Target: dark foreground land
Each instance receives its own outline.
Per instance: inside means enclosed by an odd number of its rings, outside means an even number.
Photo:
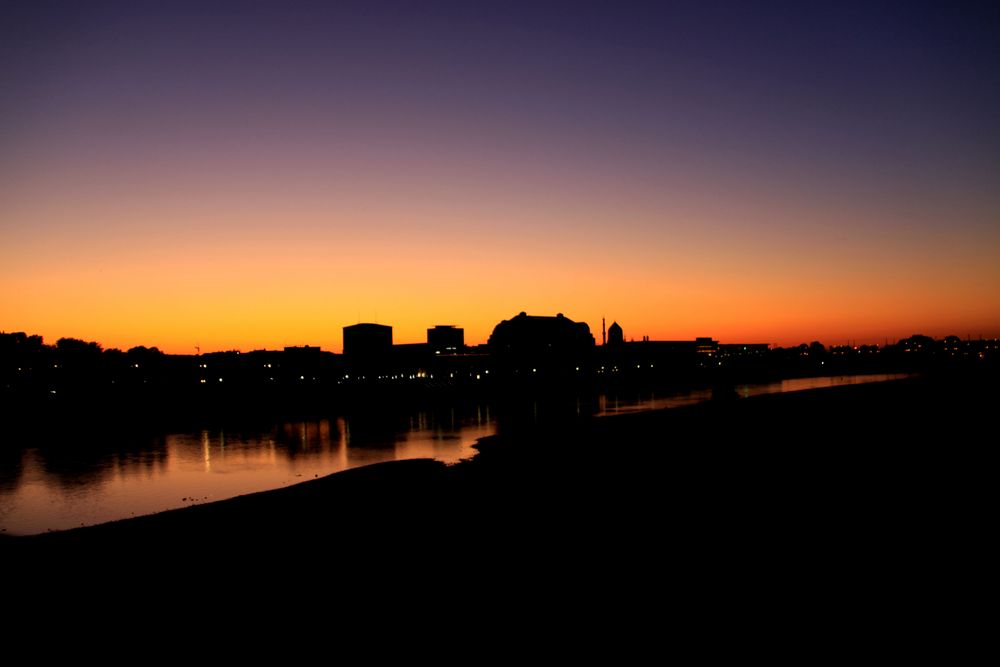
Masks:
[[[983,465],[995,444],[998,389],[992,377],[934,377],[716,402],[679,409],[589,420],[576,425],[513,427],[483,442],[474,460],[450,467],[430,460],[397,462],[353,470],[287,488],[105,525],[0,542],[8,571],[105,586],[111,581],[130,586],[170,571],[201,583],[206,573],[232,584],[279,580],[292,589],[324,580],[346,586],[420,581],[426,592],[440,589],[501,592],[510,581],[532,582],[531,591],[570,591],[584,597],[600,594],[647,596],[654,603],[683,596],[709,606],[722,598],[767,601],[779,594],[789,608],[819,595],[892,599],[894,605],[918,604],[943,587],[966,586],[980,543],[988,537],[992,469]]]

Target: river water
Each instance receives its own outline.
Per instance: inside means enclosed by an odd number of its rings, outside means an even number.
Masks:
[[[285,423],[249,430],[212,429],[152,436],[109,434],[109,446],[78,446],[74,443],[6,443],[0,459],[0,531],[6,534],[31,534],[105,522],[282,487],[347,469],[380,462],[416,458],[433,458],[450,464],[472,456],[477,439],[497,433],[497,413],[486,403],[462,408],[405,413],[394,415],[374,414]],[[595,416],[683,406],[707,400],[712,396],[706,389],[666,395],[600,396]],[[809,378],[735,387],[740,397],[897,379],[905,374],[885,374]]]

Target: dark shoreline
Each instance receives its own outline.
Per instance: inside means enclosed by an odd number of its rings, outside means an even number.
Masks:
[[[927,503],[943,484],[952,488],[962,471],[950,469],[975,443],[997,403],[997,389],[985,379],[932,377],[778,394],[657,411],[591,419],[574,426],[555,424],[510,429],[483,440],[474,460],[451,466],[429,460],[396,461],[345,471],[285,488],[89,527],[34,536],[4,538],[2,549],[35,553],[67,549],[94,550],[118,543],[151,555],[192,544],[261,549],[279,541],[287,545],[364,540],[387,548],[411,539],[430,543],[432,551],[506,530],[515,541],[552,523],[567,529],[613,531],[624,525],[640,526],[667,512],[691,526],[706,517],[728,521],[766,510],[769,521],[804,519],[807,513],[858,514],[866,502],[881,510],[899,494],[908,494],[911,505]],[[600,459],[610,441],[625,450],[607,462]],[[621,518],[605,525],[599,518],[617,512]],[[933,484],[921,486],[928,474],[937,477]]]

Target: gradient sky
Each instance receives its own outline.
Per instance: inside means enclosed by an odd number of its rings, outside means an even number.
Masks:
[[[309,344],[340,352],[342,326],[364,320],[393,324],[396,342],[421,342],[427,327],[444,322],[464,326],[468,343],[484,342],[497,321],[523,311],[584,319],[600,337],[601,316],[621,322],[627,338],[686,339],[705,334],[727,342],[882,342],[914,333],[1000,336],[1000,5],[994,2],[498,2],[485,8],[474,2],[32,2],[0,3],[0,330],[78,337],[122,348],[143,344],[178,353]]]

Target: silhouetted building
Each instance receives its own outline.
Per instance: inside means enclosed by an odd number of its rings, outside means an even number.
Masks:
[[[494,329],[488,343],[492,354],[502,356],[527,358],[525,357],[555,358],[579,355],[594,349],[595,341],[588,325],[582,322],[575,322],[560,313],[556,317],[536,316],[528,316],[524,311],[514,318],[502,321]]]
[[[965,346],[959,337],[954,335],[950,335],[945,337],[941,342],[941,348],[944,353],[950,356],[955,356],[965,352]]]
[[[710,356],[717,354],[719,347],[719,343],[710,337],[697,337],[694,342],[696,351],[700,354]]]
[[[745,344],[742,343],[738,344],[719,344],[718,347],[719,356],[727,358],[752,357],[763,357],[770,351],[770,345],[766,343],[761,343]]]
[[[608,345],[619,346],[624,343],[624,336],[622,327],[617,322],[613,322],[608,331],[608,339],[607,341]]]
[[[357,324],[343,327],[344,351],[345,356],[364,357],[384,356],[390,354],[392,347],[392,327],[385,325],[366,323]]]
[[[456,327],[452,325],[438,325],[427,330],[427,343],[432,353],[437,355],[450,354],[460,354],[464,349],[464,329]]]
[[[906,338],[900,340],[897,345],[899,349],[906,353],[910,353],[915,355],[928,354],[935,351],[936,343],[933,338],[920,334],[914,334],[913,336]]]

